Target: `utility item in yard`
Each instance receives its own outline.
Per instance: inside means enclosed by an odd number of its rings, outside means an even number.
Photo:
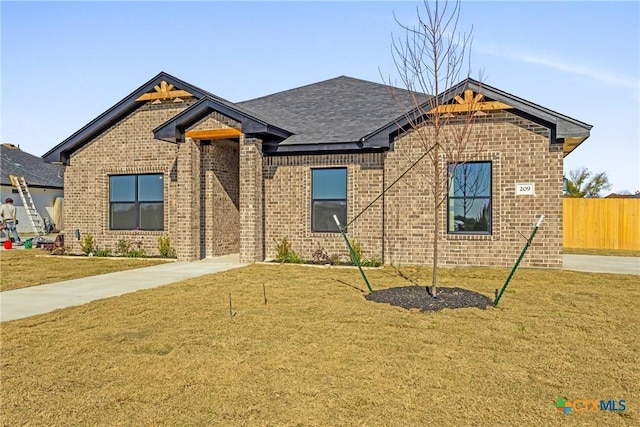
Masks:
[[[364,281],[369,291],[370,292],[374,292],[373,291],[363,270],[361,266],[360,261],[356,255],[346,235],[346,233],[342,227],[336,215],[332,215],[344,239],[353,261],[357,266]]]
[[[36,208],[25,178],[21,176],[10,175],[10,180],[13,186],[15,186],[20,196],[33,230],[38,235],[43,234],[43,225],[42,218]]]
[[[64,235],[60,234],[54,240],[45,238],[40,236],[37,236],[31,239],[31,243],[32,247],[45,249],[49,250],[53,250],[59,248],[64,248]]]
[[[541,215],[538,221],[535,225],[530,237],[527,242],[515,264],[512,269],[504,285],[500,292],[497,296],[493,305],[497,306],[510,281],[514,274],[519,264],[523,258],[535,235],[538,229],[541,225],[544,219],[544,215]]]

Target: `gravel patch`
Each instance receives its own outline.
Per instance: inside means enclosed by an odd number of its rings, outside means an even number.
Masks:
[[[367,300],[380,303],[384,303],[408,309],[418,309],[422,311],[436,311],[446,308],[452,309],[473,307],[485,309],[489,306],[493,306],[493,300],[484,295],[468,290],[460,288],[455,288],[439,287],[435,299],[428,293],[425,287],[419,286],[407,286],[405,287],[397,287],[373,291],[365,297]]]

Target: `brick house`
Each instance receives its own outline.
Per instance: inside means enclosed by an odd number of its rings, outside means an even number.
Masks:
[[[412,107],[400,89],[395,100],[390,96],[389,87],[344,76],[239,103],[230,102],[162,72],[45,154],[45,161],[65,163],[65,231],[70,235],[92,233],[99,247],[113,247],[120,238],[139,242],[149,254],[157,253],[158,236],[168,234],[180,260],[192,260],[238,252],[243,263],[275,258],[275,241],[287,237],[296,252],[307,259],[320,246],[330,254],[347,254],[332,217],[335,213],[344,224],[360,212],[407,169],[424,150],[414,131],[407,131],[402,109]],[[468,78],[447,91],[442,101],[456,105],[463,95],[484,95],[483,125],[473,136],[483,149],[454,172],[461,175],[473,174],[481,184],[473,194],[452,189],[441,207],[440,260],[443,265],[511,265],[525,242],[516,229],[528,234],[541,213],[547,217],[523,264],[531,266],[558,268],[562,266],[562,219],[563,157],[588,137],[592,126]],[[348,229],[350,238],[359,241],[366,256],[388,263],[430,264],[433,235],[432,202],[425,191],[423,175],[412,169]],[[66,242],[72,252],[80,252],[80,241],[69,237]],[[518,183],[533,186],[518,192]]]

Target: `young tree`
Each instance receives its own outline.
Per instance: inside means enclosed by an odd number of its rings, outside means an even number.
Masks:
[[[583,167],[570,171],[567,183],[567,197],[586,198],[599,198],[601,192],[612,189],[606,172],[594,174],[584,167]]]
[[[417,24],[406,25],[395,19],[404,32],[404,37],[394,38],[392,44],[392,53],[399,79],[410,95],[411,110],[403,109],[405,119],[408,123],[409,131],[415,135],[424,149],[426,166],[417,165],[433,202],[433,269],[430,292],[435,296],[437,292],[438,252],[438,243],[441,226],[441,208],[446,199],[451,185],[462,185],[466,192],[481,183],[471,185],[452,182],[457,167],[483,149],[471,135],[475,123],[482,114],[475,106],[482,101],[482,95],[466,91],[463,98],[456,93],[448,93],[454,85],[470,75],[469,54],[471,46],[471,34],[459,34],[458,27],[461,4],[459,0],[452,2],[436,0],[433,4],[426,0],[416,10]],[[444,103],[449,99],[455,99],[458,105]],[[403,105],[399,95],[392,93],[398,99],[398,105]],[[461,104],[467,108],[452,108]],[[491,215],[485,209],[484,215]],[[478,220],[486,221],[486,217]]]

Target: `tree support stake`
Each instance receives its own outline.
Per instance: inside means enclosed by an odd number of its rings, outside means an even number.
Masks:
[[[353,261],[357,266],[364,281],[369,291],[370,292],[374,292],[373,291],[361,266],[360,261],[357,257],[348,239],[344,230],[340,224],[338,219],[336,215],[332,215],[335,221],[341,234],[344,239]]]
[[[526,244],[511,271],[499,294],[495,297],[494,305],[497,306],[510,281],[524,256],[534,237],[538,229],[541,225],[545,216],[541,214],[541,216],[534,228]]]

